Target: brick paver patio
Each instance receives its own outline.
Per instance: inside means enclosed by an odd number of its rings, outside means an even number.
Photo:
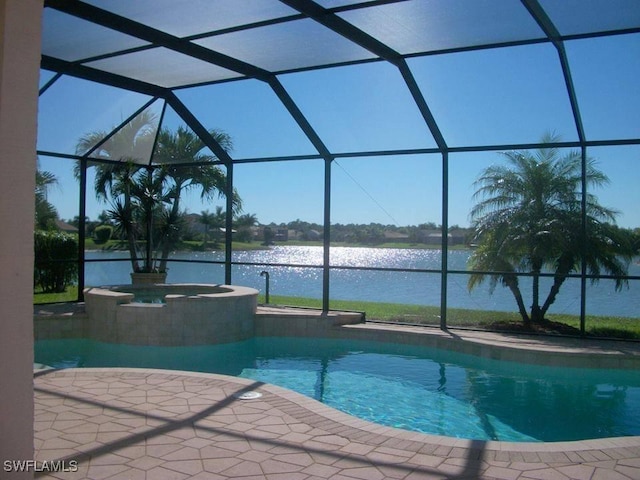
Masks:
[[[65,460],[78,462],[77,472],[39,472],[35,478],[83,479],[210,480],[231,478],[280,480],[347,479],[435,479],[510,480],[523,479],[640,480],[640,436],[579,442],[536,444],[474,441],[432,436],[379,426],[344,414],[306,397],[281,388],[244,379],[219,375],[144,369],[71,369],[55,371],[42,371],[35,374],[35,446],[37,461]],[[238,397],[246,392],[260,392],[261,398],[244,400]]]

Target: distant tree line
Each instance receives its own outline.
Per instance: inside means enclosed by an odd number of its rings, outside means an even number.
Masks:
[[[385,243],[423,244],[440,245],[442,240],[442,233],[441,226],[433,222],[429,222],[417,225],[401,226],[391,224],[372,223],[366,224],[359,224],[353,223],[345,224],[337,223],[330,226],[330,238],[332,242],[362,244],[374,246]],[[323,238],[324,227],[320,224],[298,220],[278,224],[272,223],[267,226],[273,231],[288,231],[287,240],[317,241]],[[449,243],[462,244],[468,243],[473,234],[472,229],[454,225],[448,228]]]
[[[431,221],[417,225],[399,226],[391,224],[372,223],[366,224],[331,224],[331,242],[377,246],[384,243],[401,243],[411,245],[441,245],[441,225]],[[235,215],[233,222],[233,240],[248,243],[254,242],[270,244],[299,241],[322,241],[324,229],[323,225],[298,219],[288,222],[261,224],[255,214]],[[226,214],[222,207],[217,206],[212,213],[208,209],[198,214],[182,213],[184,220],[180,237],[182,241],[200,242],[203,248],[219,249],[224,242],[224,230],[226,222]],[[115,230],[106,212],[102,212],[96,220],[85,219],[86,235],[98,244],[103,244],[110,239],[121,239]],[[453,225],[448,228],[449,245],[458,245],[475,246],[474,228]],[[640,228],[627,229],[613,226],[635,238],[635,250],[640,253]],[[66,222],[74,226],[79,227],[79,216]]]

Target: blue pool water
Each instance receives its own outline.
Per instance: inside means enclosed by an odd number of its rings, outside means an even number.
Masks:
[[[294,390],[345,412],[376,423],[426,433],[473,439],[512,441],[559,441],[634,435],[640,435],[640,372],[541,367],[479,358],[447,351],[402,345],[342,340],[287,338],[254,338],[243,342],[213,346],[179,347],[146,347],[109,344],[86,340],[51,340],[35,342],[35,361],[57,368],[80,367],[135,367],[175,369],[225,374],[258,380]]]

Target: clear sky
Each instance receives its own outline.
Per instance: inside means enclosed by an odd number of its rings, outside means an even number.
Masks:
[[[542,44],[410,59],[408,63],[449,147],[537,142],[546,131],[556,131],[564,140],[575,141],[577,136],[557,54],[551,45]],[[436,147],[434,141],[397,69],[382,62],[280,76],[281,82],[332,153]],[[380,223],[400,226],[442,221],[442,160],[440,154],[348,158],[340,158],[333,164],[332,191],[332,222],[337,223]],[[640,33],[600,39],[570,41],[566,45],[586,134],[589,140],[640,139]],[[254,79],[178,91],[178,95],[207,128],[218,128],[230,134],[234,142],[233,159],[316,154],[315,150],[268,86]],[[43,94],[40,103],[38,149],[73,154],[78,139],[86,133],[111,129],[145,103],[147,97],[64,77]],[[324,164],[319,160],[237,165],[234,171],[235,186],[243,199],[245,213],[255,213],[260,223],[300,220],[323,223]],[[619,211],[618,224],[627,227],[640,227],[640,146],[590,148],[589,155],[599,160],[599,167],[610,177],[611,185],[596,192],[602,204]],[[449,166],[449,223],[465,226],[472,203],[473,181],[484,168],[502,160],[497,152],[451,154]],[[78,188],[73,176],[73,161],[40,156],[40,167],[57,175],[60,186],[51,190],[49,198],[65,220],[78,215]],[[203,204],[194,194],[184,204],[190,213],[213,210],[224,201]],[[92,220],[108,206],[97,203],[89,191],[87,213]],[[169,111],[164,125],[175,128],[181,121]],[[43,83],[51,76],[43,72]],[[162,105],[153,105],[158,113]]]

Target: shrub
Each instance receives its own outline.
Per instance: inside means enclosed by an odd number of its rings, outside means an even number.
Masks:
[[[113,231],[113,227],[108,225],[101,225],[96,227],[94,231],[94,241],[96,245],[101,245],[107,243],[112,237]]]
[[[43,292],[64,292],[68,285],[75,282],[78,270],[77,258],[78,252],[78,243],[77,236],[58,232],[36,231],[34,238],[34,251],[35,255],[34,272],[34,286],[40,287]]]

